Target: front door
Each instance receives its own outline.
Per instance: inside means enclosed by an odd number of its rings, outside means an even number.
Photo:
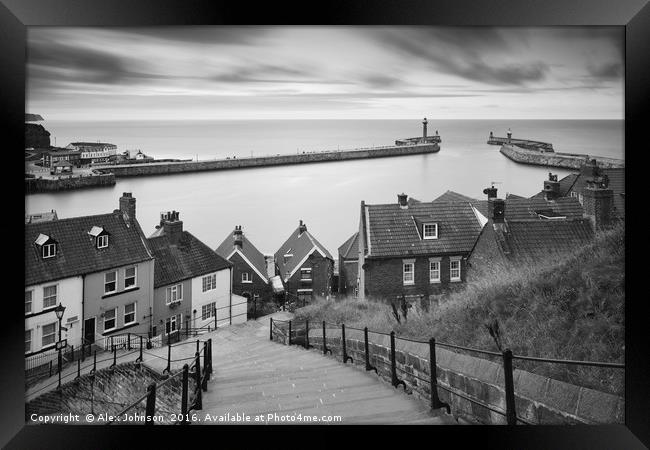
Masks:
[[[88,319],[85,320],[84,327],[84,334],[85,342],[88,343],[94,343],[95,341],[95,317]]]

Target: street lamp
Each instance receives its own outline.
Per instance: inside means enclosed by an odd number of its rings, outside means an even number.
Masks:
[[[58,337],[58,341],[59,341],[57,345],[58,349],[58,389],[61,385],[61,368],[62,364],[61,345],[61,335],[62,327],[61,323],[63,316],[66,307],[60,303],[54,310],[57,318],[59,322]]]

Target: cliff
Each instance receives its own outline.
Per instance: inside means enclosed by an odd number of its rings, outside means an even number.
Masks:
[[[29,122],[42,121],[44,120],[41,115],[37,114],[30,114],[26,113],[25,116],[25,122]]]
[[[50,148],[50,133],[41,125],[29,123],[25,123],[25,148]]]

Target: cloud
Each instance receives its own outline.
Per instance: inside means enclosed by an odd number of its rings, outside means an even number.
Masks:
[[[595,78],[599,80],[607,81],[612,80],[621,80],[623,76],[623,64],[616,62],[606,63],[599,65],[588,65],[587,70],[590,75]]]
[[[121,35],[128,37],[146,39],[158,39],[173,42],[181,42],[195,44],[245,45],[246,46],[256,45],[257,42],[268,37],[274,30],[272,27],[250,26],[160,26],[133,28],[134,27],[122,28],[110,28]]]

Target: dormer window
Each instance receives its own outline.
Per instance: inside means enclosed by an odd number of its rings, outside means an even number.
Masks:
[[[99,249],[108,247],[108,235],[102,235],[97,237],[97,248],[99,248]]]
[[[109,234],[103,227],[93,226],[91,230],[87,233],[95,239],[95,245],[97,249],[108,248]]]
[[[44,234],[40,234],[35,241],[35,244],[40,247],[41,251],[41,255],[43,259],[50,258],[56,256],[57,249],[57,245],[56,241],[49,236]]]
[[[47,244],[42,247],[42,255],[44,259],[56,256],[56,244]]]
[[[423,239],[437,239],[438,237],[438,227],[437,223],[424,223],[423,226]]]

